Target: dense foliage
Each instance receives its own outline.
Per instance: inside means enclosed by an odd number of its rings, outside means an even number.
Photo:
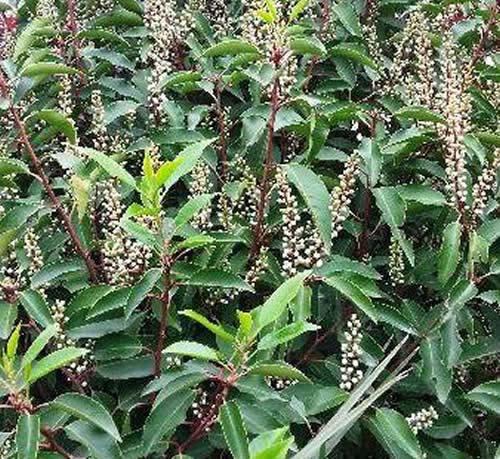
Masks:
[[[0,0],[0,334],[2,353],[0,360],[0,456],[23,459],[221,457],[241,459],[320,458],[500,458],[500,418],[500,215],[498,203],[500,67],[496,0],[453,1],[373,0],[143,0]]]

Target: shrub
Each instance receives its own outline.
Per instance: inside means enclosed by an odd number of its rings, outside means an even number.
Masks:
[[[497,8],[495,1],[267,0],[263,1],[175,0],[8,0],[0,2],[1,110],[0,197],[0,335],[4,347],[1,360],[1,455],[21,459],[91,457],[95,458],[232,457],[237,459],[347,457],[437,458],[499,457],[500,382],[499,377],[500,226],[497,179],[500,157],[498,122],[499,70]]]

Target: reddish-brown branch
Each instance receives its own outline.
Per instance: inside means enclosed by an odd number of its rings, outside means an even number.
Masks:
[[[497,21],[497,13],[498,5],[496,1],[490,11],[491,15],[486,25],[482,31],[481,36],[479,43],[475,46],[472,57],[470,63],[470,68],[472,69],[483,55],[487,39],[490,33],[495,25]]]
[[[42,426],[41,431],[42,435],[47,439],[49,449],[56,452],[66,459],[73,459],[73,456],[67,451],[58,443],[52,430]]]
[[[263,174],[260,186],[260,196],[257,209],[256,223],[253,229],[253,240],[250,252],[251,261],[257,257],[264,243],[265,235],[265,212],[268,201],[268,197],[270,188],[270,182],[274,161],[273,157],[274,143],[274,132],[277,113],[279,109],[280,82],[277,76],[274,81],[271,96],[271,111],[268,123],[268,136]],[[277,60],[279,64],[279,56]]]
[[[83,245],[69,216],[59,199],[51,187],[50,181],[44,170],[42,163],[36,154],[30,141],[24,124],[20,117],[17,109],[11,103],[10,110],[19,133],[19,137],[30,158],[34,171],[40,180],[44,189],[63,224],[72,241],[76,251],[82,258],[86,264],[90,279],[95,283],[98,279],[97,273],[94,262],[90,254]],[[0,92],[6,97],[8,97],[8,88],[3,75],[0,74]]]
[[[160,322],[157,341],[157,346],[154,353],[154,373],[155,377],[159,377],[161,374],[162,352],[164,348],[166,338],[168,321],[168,317],[171,301],[171,290],[172,286],[171,277],[171,261],[169,256],[164,261],[164,289],[161,298],[161,303]]]

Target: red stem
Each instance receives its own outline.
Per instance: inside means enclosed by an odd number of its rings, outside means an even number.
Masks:
[[[50,181],[44,170],[41,162],[35,152],[32,146],[23,123],[16,108],[11,103],[10,111],[14,119],[15,124],[20,133],[20,139],[24,146],[30,158],[34,170],[41,182],[44,189],[70,237],[77,252],[82,258],[86,264],[90,279],[93,283],[97,282],[98,278],[94,262],[90,254],[83,245],[78,235],[69,215],[65,210],[51,186]],[[8,96],[8,90],[3,75],[0,75],[0,91],[4,96]]]
[[[154,373],[155,377],[159,377],[161,374],[162,352],[165,344],[168,321],[168,316],[171,300],[171,288],[172,286],[170,269],[171,267],[171,262],[169,257],[166,256],[164,274],[164,290],[161,299],[161,305],[160,324],[157,341],[157,346],[154,355]]]
[[[280,106],[279,101],[280,85],[279,78],[275,78],[273,85],[271,96],[271,111],[268,123],[268,137],[263,175],[260,187],[260,197],[257,210],[257,217],[253,232],[253,243],[250,252],[250,259],[255,259],[258,255],[264,243],[265,233],[264,223],[265,217],[265,211],[267,204],[270,185],[270,180],[273,167],[274,131],[276,116]],[[275,50],[275,61],[278,65],[281,55],[280,50]]]

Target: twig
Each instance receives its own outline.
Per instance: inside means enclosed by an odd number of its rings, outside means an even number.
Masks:
[[[215,86],[216,100],[217,122],[218,120],[219,138],[218,153],[220,165],[220,174],[222,183],[226,183],[225,182],[227,178],[228,166],[227,150],[226,131],[225,115],[223,109],[221,97],[222,91],[221,79],[217,79]]]
[[[158,333],[157,346],[154,353],[154,373],[155,377],[159,377],[161,373],[162,352],[165,345],[168,316],[171,300],[171,290],[172,286],[171,277],[171,261],[170,256],[166,256],[164,260],[164,289],[161,298],[161,302],[160,325]]]
[[[73,456],[67,451],[58,443],[52,430],[42,426],[41,431],[42,435],[47,439],[50,449],[58,453],[66,459],[73,459]]]
[[[20,117],[19,113],[15,106],[10,102],[9,110],[13,117],[15,125],[19,131],[20,135],[20,140],[28,154],[36,174],[39,178],[43,187],[60,218],[75,247],[77,252],[85,262],[91,281],[95,283],[98,278],[94,262],[90,254],[84,247],[69,216],[51,186],[50,181],[44,170],[41,162],[36,154],[30,141],[24,124]],[[4,75],[0,72],[0,93],[4,98],[9,98],[9,89],[6,81]]]
[[[277,113],[280,107],[279,99],[280,89],[280,84],[279,77],[275,75],[271,96],[271,111],[268,123],[268,136],[264,168],[263,174],[260,186],[260,196],[257,209],[257,214],[256,223],[253,229],[253,240],[250,252],[250,260],[254,260],[258,255],[264,243],[265,235],[264,221],[265,219],[265,210],[267,205],[270,186],[269,184],[273,167],[274,131]],[[275,62],[275,68],[278,68],[282,57],[280,49],[274,49],[273,61]]]

